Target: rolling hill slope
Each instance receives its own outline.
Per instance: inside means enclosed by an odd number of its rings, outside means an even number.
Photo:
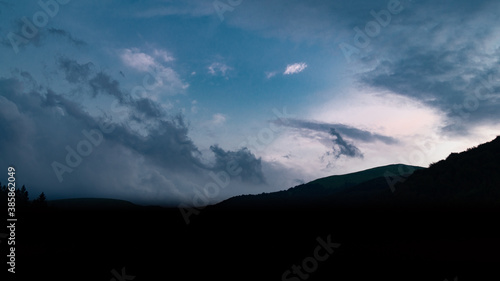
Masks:
[[[384,175],[387,173],[398,174],[402,171],[411,171],[423,169],[422,167],[411,166],[400,164],[394,164],[343,175],[336,175],[318,179],[305,184],[296,186],[284,191],[254,195],[243,195],[234,197],[215,205],[215,208],[274,208],[301,207],[310,208],[318,208],[343,207],[361,204],[361,202],[354,202],[361,198],[365,198],[371,202],[375,199],[384,200],[392,194],[386,179]]]
[[[470,148],[466,151],[459,153],[451,153],[446,159],[430,165],[427,169],[417,171],[403,183],[396,184],[395,199],[402,204],[418,207],[428,206],[467,207],[489,207],[500,206],[500,137],[490,142],[482,144],[474,148]]]
[[[449,207],[487,207],[500,206],[500,136],[492,141],[467,150],[461,153],[451,153],[446,159],[433,164],[428,168],[424,168],[400,164],[378,167],[350,174],[326,177],[282,191],[255,195],[243,195],[234,197],[217,204],[212,208],[239,208],[243,209],[262,208],[335,208],[366,207],[389,208],[395,207],[414,208],[430,207],[434,208]],[[392,192],[386,174],[400,176],[401,181],[394,185],[395,192]],[[401,173],[408,170],[408,174]]]

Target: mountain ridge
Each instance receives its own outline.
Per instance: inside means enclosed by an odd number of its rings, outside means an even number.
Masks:
[[[385,176],[387,172],[404,176],[409,176],[409,174],[403,174],[399,173],[404,170],[408,171],[424,169],[423,167],[414,166],[402,164],[391,164],[389,165],[376,167],[342,175],[336,175],[320,178],[307,183],[295,186],[285,190],[267,193],[252,195],[241,195],[235,196],[213,205],[214,208],[228,207],[235,208],[239,207],[244,208],[260,207],[271,208],[290,204],[297,207],[305,207],[309,204],[314,204],[316,208],[318,202],[323,207],[328,204],[328,199],[337,195],[350,193],[350,189],[354,187],[370,181],[376,181],[378,190],[386,195],[391,194],[390,189]],[[260,200],[265,202],[254,202]]]
[[[476,146],[459,153],[451,153],[447,158],[431,164],[428,168],[399,164],[376,167],[349,174],[325,177],[281,191],[251,195],[241,195],[230,198],[212,206],[212,209],[235,208],[311,208],[348,208],[352,207],[403,208],[484,207],[498,206],[500,202],[500,176],[495,173],[500,170],[500,135],[493,140]],[[398,181],[393,189],[390,180],[387,175],[399,175]],[[402,171],[410,172],[402,175]]]

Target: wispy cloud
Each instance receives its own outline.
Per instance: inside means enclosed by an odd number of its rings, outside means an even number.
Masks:
[[[67,38],[70,42],[76,46],[85,46],[88,44],[84,41],[79,39],[74,38],[71,34],[71,33],[67,31],[62,29],[50,28],[48,30],[49,34],[57,35],[63,37]]]
[[[342,155],[344,155],[348,157],[358,157],[363,158],[363,154],[361,152],[357,147],[352,144],[351,144],[344,140],[342,136],[334,129],[332,128],[330,131],[330,135],[334,136],[335,137],[332,141],[334,144],[333,151],[333,155],[337,158],[338,158]]]
[[[286,75],[296,74],[301,72],[307,68],[307,64],[302,62],[303,63],[296,63],[288,65],[287,65],[286,69],[283,74]]]
[[[214,125],[221,125],[225,123],[227,118],[224,114],[218,113],[217,113],[212,116],[212,120],[210,120],[210,123]]]
[[[284,119],[273,121],[271,121],[277,125],[284,126],[299,129],[304,129],[326,133],[331,134],[331,129],[335,129],[335,132],[341,133],[350,138],[353,139],[365,142],[373,142],[378,141],[382,142],[386,144],[395,144],[399,141],[393,137],[387,136],[352,127],[344,124],[336,123],[330,123],[313,121],[296,119],[288,119]]]
[[[227,72],[231,70],[232,68],[229,66],[223,63],[219,62],[215,62],[208,66],[208,73],[215,76],[216,75],[226,76]]]
[[[155,49],[153,53],[156,57],[161,59],[165,62],[169,62],[174,60],[174,57],[170,55],[167,51],[159,49]]]
[[[214,10],[213,5],[211,1],[185,0],[183,1],[158,1],[158,3],[153,3],[152,7],[145,9],[141,6],[135,14],[135,17],[142,18],[150,18],[159,17],[174,16],[178,15],[198,17],[206,16],[210,16],[214,15]]]
[[[266,78],[269,79],[270,79],[278,74],[278,73],[277,71],[274,71],[270,72],[265,72]]]

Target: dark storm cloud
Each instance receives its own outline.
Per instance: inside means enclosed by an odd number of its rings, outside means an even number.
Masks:
[[[79,64],[77,61],[62,57],[58,61],[59,68],[64,71],[66,80],[71,83],[78,83],[86,81],[92,72],[93,67],[94,65],[90,62],[83,64]]]
[[[118,81],[113,79],[107,74],[103,72],[98,72],[89,82],[89,84],[92,89],[92,94],[93,92],[94,97],[101,93],[108,94],[115,97],[119,100],[122,101],[124,97],[124,93],[120,90]]]
[[[343,124],[335,123],[330,123],[311,121],[296,119],[287,119],[285,120],[272,121],[277,125],[285,126],[300,129],[306,129],[320,132],[324,132],[330,134],[332,129],[339,133],[343,134],[348,137],[352,139],[361,141],[365,142],[369,142],[380,141],[386,144],[393,144],[397,143],[397,140],[391,137],[382,135],[359,129],[349,126]]]
[[[136,109],[141,112],[146,114],[147,117],[156,118],[163,116],[163,113],[159,105],[150,99],[145,98],[141,98],[132,102],[134,103]]]
[[[165,115],[164,113],[158,104],[147,98],[140,98],[134,99],[127,93],[122,90],[118,81],[114,79],[108,74],[102,71],[95,73],[94,68],[94,64],[90,62],[86,63],[78,63],[77,61],[62,57],[58,59],[58,66],[64,73],[67,81],[73,84],[89,85],[92,96],[95,97],[100,94],[113,96],[119,101],[121,105],[129,106],[133,108],[141,115],[145,115],[146,118],[157,118]],[[142,120],[142,117],[136,114],[134,118],[138,121]]]
[[[242,171],[239,175],[244,183],[245,182],[259,184],[265,183],[265,178],[262,171],[262,167],[261,158],[256,158],[247,148],[243,148],[237,151],[226,151],[218,146],[215,145],[210,147],[211,151],[215,154],[215,164],[213,168],[215,170],[226,170],[228,163],[234,163],[236,167],[241,167]]]
[[[85,46],[88,44],[84,41],[79,39],[74,38],[71,34],[71,33],[65,30],[61,29],[51,28],[49,28],[47,29],[49,34],[54,35],[60,36],[68,39],[68,41],[74,45],[79,47],[81,46]]]
[[[99,94],[109,95],[115,97],[120,103],[122,105],[133,108],[136,112],[134,118],[138,121],[143,119],[143,114],[145,118],[158,118],[163,116],[166,114],[157,103],[148,98],[134,98],[128,93],[121,90],[119,82],[115,80],[109,75],[103,72],[99,72],[87,82],[90,87],[92,94],[95,98]]]
[[[120,198],[140,202],[146,200],[160,204],[176,204],[181,201],[191,199],[188,195],[192,189],[203,185],[210,181],[209,171],[226,171],[228,162],[234,162],[241,171],[239,175],[242,183],[261,184],[265,182],[262,170],[261,159],[257,159],[249,150],[227,151],[217,146],[211,147],[216,159],[214,166],[205,164],[201,161],[201,154],[198,148],[188,136],[189,128],[181,115],[171,116],[159,113],[159,105],[150,100],[139,100],[137,104],[132,102],[122,104],[132,112],[141,107],[140,111],[152,113],[141,117],[140,124],[144,125],[141,132],[130,128],[130,124],[113,122],[112,117],[91,115],[82,105],[50,89],[38,87],[34,88],[24,81],[17,78],[4,79],[0,78],[0,166],[15,164],[19,172],[17,180],[28,186],[33,193],[39,193],[43,191],[51,198],[93,196]],[[95,87],[104,86],[98,93],[110,96],[117,95],[105,87],[117,90],[118,86],[102,83]],[[81,149],[85,142],[92,146]],[[20,77],[32,76],[27,72]]]
[[[49,28],[38,27],[34,25],[32,21],[28,19],[29,25],[21,19],[16,19],[13,23],[13,27],[11,31],[17,36],[21,36],[12,42],[6,37],[1,39],[0,42],[1,45],[12,48],[14,43],[16,49],[20,47],[23,48],[28,44],[32,44],[36,47],[42,46],[42,41],[45,43],[49,36],[56,36],[65,38],[73,45],[77,47],[82,47],[88,44],[84,41],[73,37],[71,33],[65,30],[51,27]],[[27,37],[27,35],[22,31],[29,27],[34,28],[34,32],[31,28],[27,29],[30,33],[34,34]]]
[[[107,192],[130,199],[138,196],[132,192],[136,188],[146,196],[148,189],[151,194],[167,194],[162,197],[165,203],[178,201],[182,197],[179,188],[189,184],[189,180],[180,181],[177,177],[189,175],[193,179],[195,174],[199,175],[211,169],[200,162],[198,149],[187,135],[188,129],[181,115],[159,120],[157,126],[149,129],[146,136],[134,132],[124,125],[109,122],[99,117],[92,116],[78,104],[49,89],[41,91],[26,89],[24,84],[17,79],[0,79],[0,164],[3,166],[15,164],[19,171],[18,180],[29,186],[35,193],[43,191],[53,196],[103,195]],[[71,171],[61,173],[62,181],[60,183],[52,165],[57,162],[68,167],[68,148],[78,152],[78,145],[89,138],[85,136],[93,133],[94,144],[89,155],[84,155],[76,167],[71,166]],[[149,186],[143,186],[142,181],[149,182]]]
[[[187,135],[188,129],[182,117],[183,116],[176,116],[168,120],[161,120],[157,128],[149,130],[149,135],[145,137],[132,133],[126,128],[122,126],[118,126],[109,138],[137,152],[141,155],[146,156],[157,164],[174,171],[180,171],[184,170],[197,171],[198,168],[206,169],[207,167],[201,163],[198,157],[200,153],[197,147]]]
[[[419,1],[398,25],[386,27],[386,32],[371,40],[370,47],[361,53],[359,62],[371,70],[358,74],[359,81],[366,86],[390,91],[397,94],[413,98],[439,110],[447,117],[446,123],[442,125],[442,131],[447,132],[465,134],[474,126],[484,123],[495,123],[500,116],[500,50],[498,42],[499,27],[497,11],[500,6],[498,1]]]
[[[272,1],[257,0],[243,3],[245,9],[235,9],[232,13],[224,12],[224,23],[259,32],[266,36],[275,37],[295,41],[331,44],[348,36],[352,38],[353,27],[357,25],[363,25],[372,20],[370,13],[371,10],[379,11],[387,8],[389,0],[330,1],[326,0],[317,1],[285,0]],[[417,1],[407,0],[398,1],[404,6],[409,6]]]
[[[336,158],[338,158],[342,155],[353,158],[355,157],[359,157],[363,158],[363,155],[359,149],[355,146],[351,144],[344,140],[340,134],[335,131],[335,129],[331,129],[329,134],[335,137],[332,141],[333,142],[335,146],[333,148],[333,153]]]
[[[327,160],[324,158],[333,156],[336,160],[342,156],[353,158],[357,157],[364,158],[363,154],[356,145],[344,139],[345,136],[354,141],[371,142],[379,141],[389,145],[398,143],[397,139],[348,126],[343,124],[335,123],[329,123],[288,118],[272,121],[276,125],[289,127],[297,130],[303,137],[315,139],[323,145],[332,149],[325,152],[324,156],[320,159]],[[329,160],[327,167],[333,165]]]
[[[166,168],[178,170],[190,169],[196,167],[204,167],[196,157],[199,153],[198,149],[188,137],[188,128],[182,116],[178,115],[165,120],[156,120],[159,124],[153,128],[149,128],[147,136],[142,136],[132,131],[123,125],[113,124],[114,130],[106,135],[106,140],[114,142],[145,156]],[[101,120],[91,116],[76,103],[67,99],[61,95],[48,90],[45,99],[42,99],[42,106],[48,109],[57,108],[63,111],[66,117],[77,121],[83,125],[86,129],[99,128]],[[152,101],[148,101],[149,106],[157,106]]]

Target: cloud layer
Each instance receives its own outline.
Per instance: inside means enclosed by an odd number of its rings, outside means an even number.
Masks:
[[[40,85],[27,72],[17,77],[0,79],[0,130],[3,136],[0,140],[0,165],[5,166],[15,163],[19,181],[29,186],[35,193],[43,191],[49,194],[55,194],[59,197],[98,196],[118,197],[139,202],[175,205],[180,202],[191,204],[191,195],[194,190],[202,189],[204,184],[210,181],[209,172],[217,172],[224,169],[227,161],[242,169],[241,175],[232,181],[233,188],[239,184],[261,184],[265,182],[260,161],[246,148],[236,151],[227,151],[215,145],[212,149],[215,160],[214,164],[207,163],[198,148],[188,136],[189,129],[182,115],[170,115],[156,102],[151,99],[132,96],[122,90],[119,82],[113,79],[106,73],[95,70],[92,63],[81,63],[61,57],[57,65],[67,81],[79,89],[78,103],[71,95],[61,94]],[[110,100],[109,108],[104,107],[91,113],[86,103],[96,100]],[[215,122],[223,122],[224,115],[215,115]]]

